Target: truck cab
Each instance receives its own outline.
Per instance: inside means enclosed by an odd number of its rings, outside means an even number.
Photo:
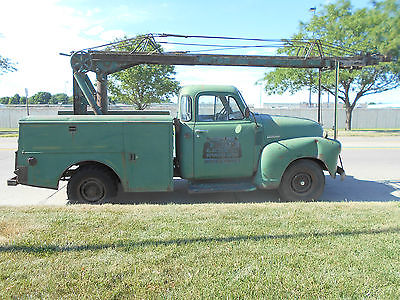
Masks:
[[[177,140],[177,160],[179,164],[180,175],[184,178],[192,180],[211,180],[235,178],[247,178],[252,176],[256,170],[257,158],[261,145],[256,145],[256,136],[260,129],[249,115],[249,110],[239,92],[234,86],[202,86],[188,86],[181,89],[179,97]]]
[[[251,113],[238,89],[232,86],[202,85],[194,85],[181,88],[179,96],[179,102],[177,134],[177,162],[180,176],[198,183],[202,182],[212,190],[214,184],[230,181],[250,182],[249,191],[254,187],[261,189],[274,189],[278,188],[283,199],[288,200],[307,200],[316,199],[322,194],[324,183],[324,177],[321,170],[326,170],[333,178],[337,172],[344,176],[343,168],[336,166],[341,147],[338,141],[321,137],[323,133],[322,127],[316,122],[301,118],[268,115]]]
[[[190,181],[189,192],[248,191],[259,189],[278,189],[281,199],[288,201],[308,201],[318,199],[322,194],[325,182],[324,171],[335,177],[337,173],[344,175],[343,168],[336,166],[341,147],[338,141],[322,137],[324,131],[318,123],[307,119],[251,113],[238,89],[232,86],[204,85],[192,85],[181,88],[178,98],[178,111],[176,119],[166,114],[157,115],[144,112],[131,115],[116,115],[37,117],[29,117],[20,121],[18,150],[16,154],[16,176],[8,181],[9,185],[23,184],[56,189],[60,180],[68,180],[67,193],[70,200],[89,203],[97,203],[110,200],[117,195],[117,185],[127,192],[172,191],[174,175]]]

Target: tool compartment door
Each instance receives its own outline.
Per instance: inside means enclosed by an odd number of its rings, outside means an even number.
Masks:
[[[162,191],[173,191],[173,147],[172,142],[173,136],[172,125],[172,121],[168,122],[129,122],[124,125],[125,151],[123,154],[126,167],[127,179],[126,185],[131,192]]]

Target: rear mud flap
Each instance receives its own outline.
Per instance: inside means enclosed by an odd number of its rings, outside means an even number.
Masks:
[[[337,168],[336,173],[340,175],[341,179],[342,182],[346,176],[346,174],[343,168],[339,166],[337,166]]]
[[[7,180],[7,186],[16,186],[18,185],[17,176],[15,176]]]

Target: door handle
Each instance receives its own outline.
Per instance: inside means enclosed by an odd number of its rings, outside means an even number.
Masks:
[[[206,133],[209,131],[207,130],[196,129],[195,132],[197,138],[200,138],[200,133]]]

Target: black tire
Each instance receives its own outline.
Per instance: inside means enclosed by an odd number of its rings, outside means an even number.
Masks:
[[[322,169],[320,165],[313,160],[300,160],[293,163],[287,168],[282,177],[280,185],[278,189],[282,201],[314,201],[319,199],[323,192],[325,183],[325,177]]]
[[[67,188],[67,195],[69,200],[77,203],[100,204],[111,200],[117,193],[117,183],[114,175],[105,168],[94,166],[86,166],[80,168],[73,174],[68,183]]]

